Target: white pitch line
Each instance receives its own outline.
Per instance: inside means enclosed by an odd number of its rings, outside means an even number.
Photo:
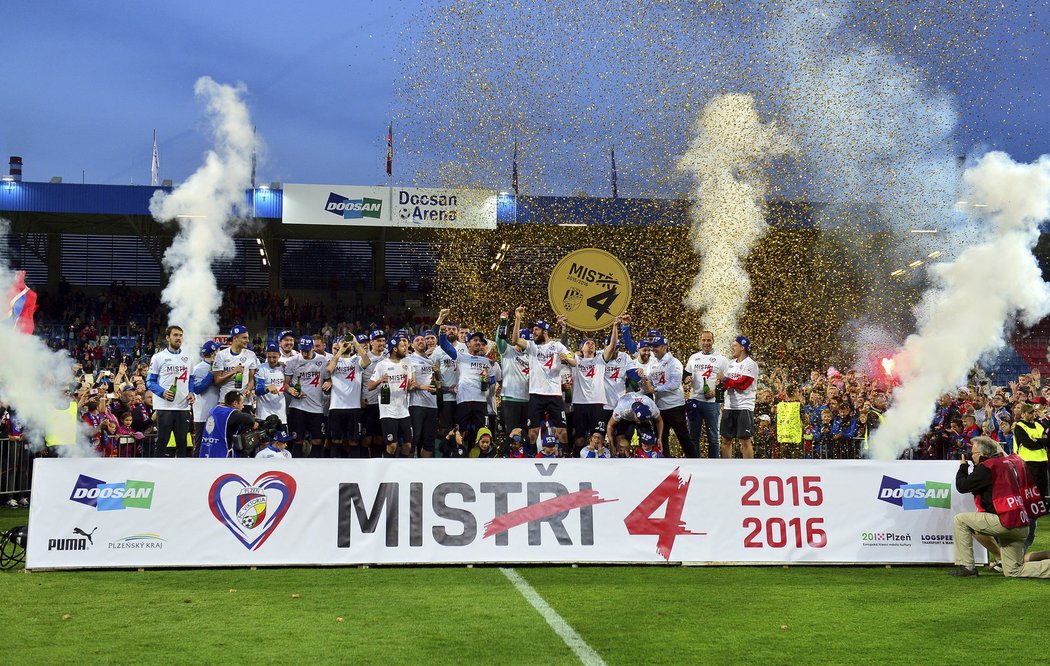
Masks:
[[[591,648],[582,638],[542,597],[514,568],[501,568],[502,572],[525,598],[540,614],[547,623],[564,642],[576,655],[584,666],[605,666],[605,663],[598,653]]]

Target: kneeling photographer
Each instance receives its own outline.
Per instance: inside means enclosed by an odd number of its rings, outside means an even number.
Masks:
[[[254,446],[244,440],[240,433],[258,428],[253,416],[243,411],[243,396],[240,391],[229,391],[224,396],[223,400],[208,413],[199,446],[199,458],[227,458],[251,456]]]

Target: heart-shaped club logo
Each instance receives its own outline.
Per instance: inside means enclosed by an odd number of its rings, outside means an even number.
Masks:
[[[296,482],[289,474],[278,471],[269,471],[262,474],[251,484],[238,474],[224,474],[214,481],[208,495],[209,505],[214,516],[249,550],[256,550],[269,538],[284,517],[294,498],[296,490]],[[231,505],[234,510],[232,516],[229,510]],[[280,493],[279,502],[275,496]]]

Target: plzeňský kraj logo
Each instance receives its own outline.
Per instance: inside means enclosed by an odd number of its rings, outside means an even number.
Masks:
[[[69,499],[88,506],[94,507],[99,511],[109,511],[122,510],[127,508],[150,509],[154,493],[154,482],[128,479],[127,481],[110,483],[81,474],[78,478]]]
[[[270,471],[260,475],[252,484],[237,474],[224,474],[214,481],[209,492],[208,501],[213,514],[248,550],[256,550],[271,536],[287,512],[295,496],[296,482],[289,474],[278,471]]]
[[[379,219],[381,216],[382,200],[365,197],[353,199],[331,192],[325,208],[326,211],[346,219],[360,219],[365,217]]]
[[[905,510],[919,510],[931,508],[951,509],[951,484],[928,481],[924,483],[909,483],[883,475],[882,481],[878,494],[878,499],[898,506]]]
[[[141,534],[135,534],[123,537],[114,541],[109,542],[108,549],[160,550],[164,548],[166,540],[158,534],[150,533],[143,533]]]
[[[75,527],[72,531],[72,536],[66,537],[48,538],[48,551],[58,550],[61,551],[84,551],[94,546],[94,535],[98,528],[97,526],[88,531],[79,527]]]

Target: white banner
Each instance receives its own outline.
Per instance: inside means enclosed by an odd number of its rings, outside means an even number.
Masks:
[[[949,563],[953,560],[952,519],[955,512],[973,510],[972,497],[952,490],[957,464],[949,462],[611,460],[345,460],[202,460],[42,459],[35,462],[27,568],[357,564],[362,563],[612,562],[769,563]]]
[[[336,185],[284,184],[282,198],[282,222],[287,224],[337,225],[346,227],[361,226],[384,226],[430,228],[476,228],[495,229],[497,217],[497,192],[488,190],[474,190]]]

